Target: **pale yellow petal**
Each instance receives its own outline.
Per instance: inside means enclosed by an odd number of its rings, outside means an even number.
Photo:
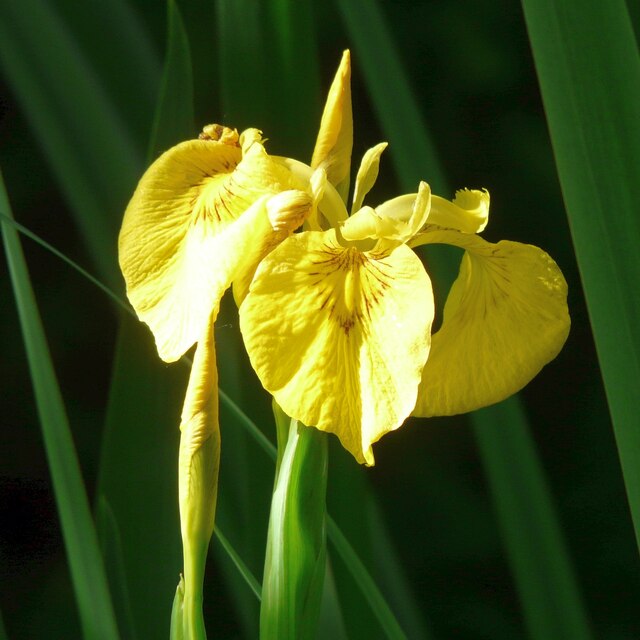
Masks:
[[[357,212],[362,206],[364,198],[374,185],[379,173],[380,156],[389,144],[384,142],[366,151],[363,157],[356,179],[353,199],[352,212]]]
[[[488,190],[476,190],[462,189],[457,191],[452,202],[438,196],[433,196],[431,210],[428,223],[442,227],[472,234],[481,232],[485,228],[488,221],[490,198]]]
[[[262,383],[286,413],[308,425],[335,434],[358,461],[371,465],[374,461],[371,445],[385,433],[399,427],[414,407],[420,375],[428,354],[430,329],[433,316],[433,298],[429,279],[419,259],[404,245],[387,255],[364,253],[353,247],[344,249],[338,242],[334,230],[325,232],[306,232],[291,236],[265,258],[258,268],[249,292],[240,309],[241,328],[250,360]]]
[[[446,230],[424,235],[422,241],[439,242],[458,245],[466,249],[457,280],[453,284],[445,306],[442,326],[433,336],[430,356],[423,373],[414,416],[450,415],[466,412],[501,401],[521,389],[559,352],[567,337],[570,324],[567,306],[567,285],[558,266],[545,252],[534,246],[507,241],[491,244],[476,236]]]
[[[168,151],[155,161],[142,178],[126,211],[119,239],[119,259],[127,287],[127,294],[140,319],[149,325],[154,335],[160,356],[166,361],[175,361],[196,341],[203,330],[211,312],[230,283],[239,248],[232,244],[242,239],[229,227],[254,203],[266,194],[274,194],[289,187],[290,176],[286,168],[272,161],[261,145],[258,134],[254,132],[244,140],[244,154],[237,141],[226,142],[210,139],[184,142]]]
[[[411,240],[424,225],[430,214],[431,192],[428,183],[420,182],[419,193],[392,199],[373,209],[369,207],[364,207],[352,215],[340,226],[340,233],[345,240],[357,242],[368,238],[380,240],[375,249],[383,251],[388,251],[399,245]]]
[[[353,124],[350,81],[351,77],[350,54],[348,50],[343,53],[341,62],[329,91],[322,117],[319,131],[311,162],[311,168],[321,167],[326,170],[328,179],[336,188],[345,202],[349,189],[349,181],[351,157],[353,142]]]

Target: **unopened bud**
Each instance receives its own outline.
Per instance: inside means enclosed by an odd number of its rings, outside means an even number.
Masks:
[[[312,197],[303,191],[295,190],[289,190],[280,193],[272,197],[267,201],[266,206],[269,220],[274,231],[283,231],[292,232],[302,224],[311,211],[313,202]]]
[[[235,146],[239,146],[239,135],[236,129],[231,128],[216,124],[211,124],[205,126],[199,135],[199,139],[204,140],[218,141],[224,144]]]

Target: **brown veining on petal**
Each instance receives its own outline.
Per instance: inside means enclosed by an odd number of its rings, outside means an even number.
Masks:
[[[308,273],[313,279],[313,284],[317,286],[318,310],[328,312],[329,317],[337,323],[348,338],[356,328],[364,330],[363,320],[371,318],[372,311],[381,301],[386,291],[391,285],[392,276],[384,263],[372,256],[354,247],[347,248],[325,245],[312,264],[318,265],[318,269]]]

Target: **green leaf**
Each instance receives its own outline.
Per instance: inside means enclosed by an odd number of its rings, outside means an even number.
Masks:
[[[0,63],[10,86],[24,111],[67,199],[77,214],[78,225],[103,279],[111,286],[120,282],[116,269],[116,236],[125,199],[142,167],[142,155],[132,142],[125,125],[105,94],[104,89],[64,24],[44,0],[26,0],[20,3],[0,3]]]
[[[136,639],[135,627],[131,610],[125,570],[122,546],[122,539],[119,525],[111,508],[104,496],[99,496],[95,509],[96,524],[101,547],[101,551],[112,595],[114,607],[121,632],[123,638],[132,640]]]
[[[170,604],[182,565],[177,500],[177,457],[179,438],[179,416],[188,370],[184,367],[167,367],[160,362],[148,329],[130,316],[122,316],[118,335],[99,470],[97,495],[108,502],[119,525],[128,592],[132,596],[130,605],[138,638],[164,637],[169,626]]]
[[[521,405],[515,398],[495,406],[474,413],[474,428],[506,548],[514,573],[526,624],[530,637],[542,640],[550,638],[592,638],[589,624],[579,596],[559,522],[551,501],[549,488],[530,433],[523,425],[527,422]],[[513,472],[516,465],[519,472]]]
[[[151,161],[159,154],[179,142],[194,137],[193,88],[192,67],[189,43],[182,18],[175,0],[167,0],[167,49],[159,97],[155,114],[148,157]]]
[[[276,476],[271,506],[263,583],[262,602],[260,614],[260,639],[265,640],[311,640],[315,638],[323,588],[326,559],[325,525],[326,511],[327,451],[327,436],[313,428],[307,427],[292,419],[289,428],[278,435],[279,447],[284,449]],[[282,420],[276,420],[282,427]]]
[[[63,402],[56,378],[38,309],[17,232],[13,227],[2,221],[3,239],[30,369],[52,480],[84,637],[87,640],[118,639],[118,631],[88,501]],[[8,216],[12,215],[3,180],[0,173],[0,207]]]
[[[637,290],[640,279],[640,219],[638,215],[637,190],[640,178],[640,57],[627,7],[622,0],[599,3],[583,3],[575,0],[559,3],[543,0],[525,0],[523,4],[555,156],[610,410],[638,544],[640,547],[640,431],[637,426],[640,403],[640,301]]]
[[[169,626],[170,602],[182,566],[177,501],[177,465],[179,430],[179,415],[186,386],[186,369],[178,366],[166,368],[160,361],[148,329],[128,316],[122,316],[116,350],[101,459],[98,492],[107,499],[121,528],[123,554],[134,620],[139,636],[143,638],[164,637]],[[178,10],[174,2],[168,2],[167,49],[161,91],[153,129],[157,137],[151,140],[149,148],[152,155],[193,133],[192,85],[189,46]]]
[[[357,584],[367,599],[373,613],[378,620],[387,637],[391,640],[403,640],[407,637],[397,621],[384,598],[364,565],[353,548],[332,519],[328,518],[327,529],[330,539],[338,554],[351,569]]]
[[[532,631],[545,628],[550,634],[540,633],[536,638],[562,637],[589,638],[589,627],[579,591],[540,462],[532,445],[527,417],[517,396],[505,402],[472,414],[470,418],[491,485],[493,498],[513,573],[522,602],[528,628]],[[356,50],[355,65],[361,66],[384,132],[390,143],[389,149],[402,189],[408,192],[414,191],[418,180],[426,178],[436,192],[447,193],[446,182],[430,137],[412,93],[382,12],[377,2],[369,0],[338,0],[338,5]],[[457,265],[446,259],[432,265],[437,285],[454,277]],[[507,430],[527,461],[526,471],[519,458],[514,457],[503,436]],[[506,469],[510,480],[506,483],[493,481]],[[537,515],[527,517],[528,508]],[[539,549],[545,549],[548,553],[541,557]],[[529,558],[538,558],[534,565]]]

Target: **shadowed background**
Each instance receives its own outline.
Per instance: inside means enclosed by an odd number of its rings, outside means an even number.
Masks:
[[[487,240],[509,239],[541,246],[558,262],[568,282],[572,329],[564,351],[520,394],[595,638],[638,638],[640,627],[636,607],[640,593],[638,558],[610,421],[521,7],[505,0],[422,2],[399,0],[379,3],[421,115],[430,131],[449,189],[486,187],[493,196]],[[24,9],[2,9],[6,28],[22,10],[21,25],[49,18],[65,33],[71,48],[61,50],[43,25],[40,43],[54,57],[52,77],[40,78],[39,58],[25,55],[23,27],[15,30],[15,53],[5,44],[0,90],[0,162],[16,219],[122,293],[116,269],[115,237],[126,202],[144,168],[160,83],[167,28],[164,6],[136,0],[107,7],[29,0]],[[375,445],[376,466],[363,472],[332,442],[328,508],[371,568],[398,616],[422,631],[411,638],[529,638],[474,433],[466,417],[413,420]],[[120,507],[121,534],[136,545],[137,518],[165,534],[175,544],[177,517],[174,458],[185,371],[158,363],[148,330],[128,324],[139,354],[118,346],[120,313],[105,295],[46,250],[25,239],[23,244],[90,498],[95,501],[101,463],[104,486],[126,488],[141,501]],[[344,48],[353,49],[354,166],[366,149],[386,138],[363,71],[363,60],[337,3],[298,9],[314,38],[289,39],[309,67],[286,69],[278,38],[268,27],[287,3],[197,2],[179,3],[192,48],[195,126],[189,136],[209,122],[263,129],[270,151],[309,161],[327,88]],[[9,278],[4,267],[0,283],[1,398],[0,445],[0,604],[8,638],[80,638],[77,614]],[[107,139],[80,126],[85,106],[65,87],[77,72],[70,55],[89,67],[97,92],[105,95],[132,153],[107,162],[132,168],[120,182],[99,179],[92,197],[105,208],[104,253],[99,257],[70,209],[75,207],[55,168],[58,154],[92,158],[84,169],[99,173]],[[238,533],[232,544],[260,578],[273,471],[269,461],[228,424],[224,407],[220,525]],[[138,637],[166,637],[170,604],[179,569],[174,547],[139,551],[148,573],[127,576]],[[255,638],[255,604],[218,546],[209,566],[205,611],[211,638]],[[217,326],[222,386],[274,441],[269,402],[245,361],[237,361],[237,311],[228,303]],[[374,204],[404,192],[387,151],[369,203]],[[21,56],[35,78],[58,86],[60,94],[30,92],[17,88],[10,55]],[[38,107],[71,123],[55,152],[43,139],[47,130],[33,121]],[[105,438],[105,422],[118,422],[123,414],[131,421],[131,442]],[[359,628],[345,621],[349,638],[384,638],[364,614]],[[158,411],[157,438],[136,438],[136,423]],[[414,175],[435,184],[436,194],[453,196],[428,169],[415,166]],[[383,582],[386,561],[395,565],[402,587]],[[143,495],[161,489],[162,518]],[[372,520],[355,515],[364,495],[369,509],[380,509]],[[156,597],[168,618],[159,621],[150,602]],[[339,560],[334,559],[336,580],[349,585]],[[120,388],[118,410],[107,409],[115,387]],[[127,380],[114,375],[114,359],[123,362]],[[337,593],[358,600],[356,591],[344,586]],[[146,467],[139,479],[125,470]],[[366,611],[365,603],[353,602],[351,611]],[[179,140],[167,135],[165,147]]]

